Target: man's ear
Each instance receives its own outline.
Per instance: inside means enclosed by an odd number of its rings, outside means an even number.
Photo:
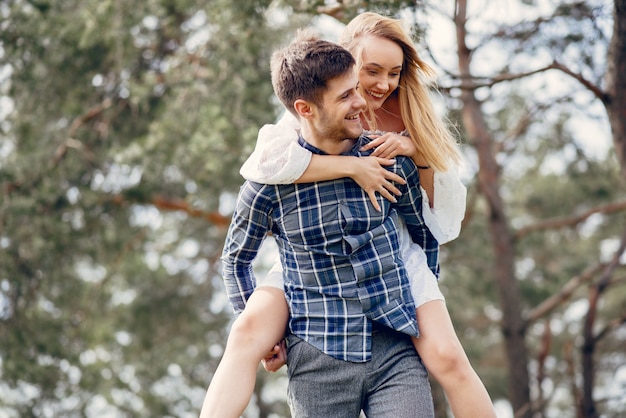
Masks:
[[[307,118],[311,118],[314,114],[314,105],[313,105],[306,101],[302,99],[297,99],[294,103],[294,108],[296,112],[301,116],[299,117]]]

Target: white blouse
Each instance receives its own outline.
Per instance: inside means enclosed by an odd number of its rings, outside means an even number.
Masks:
[[[277,124],[267,124],[260,129],[255,149],[240,170],[240,174],[248,180],[266,184],[291,184],[301,177],[310,162],[312,153],[299,145],[297,141],[299,125],[297,120],[288,110]],[[428,196],[422,187],[423,204],[422,209],[424,220],[429,229],[440,245],[457,238],[459,234],[466,207],[466,188],[461,182],[456,165],[447,172],[434,172],[434,204],[431,209]]]

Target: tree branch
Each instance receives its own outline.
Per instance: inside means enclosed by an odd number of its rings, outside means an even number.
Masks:
[[[605,106],[608,102],[609,98],[608,94],[601,89],[596,85],[590,81],[583,77],[583,75],[579,73],[575,73],[569,69],[569,68],[555,60],[550,66],[552,68],[561,71],[566,74],[578,81],[586,88],[590,91],[599,99],[600,99]]]
[[[475,90],[479,88],[486,87],[490,88],[499,83],[520,79],[551,70],[557,70],[562,72],[573,78],[579,82],[605,104],[609,101],[609,95],[596,85],[585,78],[582,74],[573,72],[563,64],[555,60],[551,64],[537,69],[525,72],[512,74],[510,73],[503,73],[493,77],[480,77],[485,81],[479,82],[475,80],[468,82],[461,80],[460,84],[448,87],[443,87],[440,89],[447,91],[453,88],[458,88],[464,90]],[[453,77],[460,78],[458,75],[449,74]]]
[[[581,274],[570,279],[562,288],[559,292],[549,297],[527,313],[525,320],[527,324],[532,323],[544,316],[559,306],[564,302],[569,299],[576,289],[583,284],[591,281],[597,272],[606,267],[606,264],[599,264],[589,268]]]
[[[487,81],[479,82],[473,81],[470,83],[466,83],[463,79],[460,84],[454,87],[459,88],[463,90],[475,90],[482,87],[492,87],[497,84],[503,82],[507,81],[511,81],[523,78],[539,73],[547,71],[553,69],[552,65],[551,65],[526,72],[513,74],[509,73],[500,74],[494,77],[480,77]]]
[[[557,229],[575,225],[585,220],[594,214],[599,213],[607,214],[626,210],[626,201],[621,202],[617,202],[593,208],[579,215],[566,218],[558,218],[550,219],[520,228],[515,235],[515,239],[517,240],[522,238],[528,234],[535,231],[549,229]]]
[[[63,143],[58,146],[53,155],[52,163],[52,167],[56,167],[66,154],[69,148],[78,149],[83,149],[83,145],[79,140],[75,139],[76,134],[79,128],[91,120],[99,116],[106,110],[112,106],[113,102],[110,98],[106,98],[103,102],[89,109],[82,115],[74,119],[68,130],[68,137]]]
[[[182,211],[188,214],[189,216],[197,218],[202,218],[220,227],[226,227],[230,224],[231,218],[220,214],[217,212],[207,212],[192,208],[189,203],[181,199],[167,199],[161,196],[154,196],[151,203],[156,207],[162,210],[169,211]]]
[[[611,321],[597,333],[594,338],[595,344],[601,340],[606,336],[613,330],[618,328],[626,323],[626,312],[622,316],[615,318]]]
[[[596,416],[596,402],[593,395],[595,371],[594,355],[598,340],[598,336],[593,334],[601,298],[609,286],[611,278],[621,259],[626,249],[626,227],[622,234],[619,247],[615,252],[611,260],[603,270],[602,274],[595,284],[589,288],[588,310],[583,327],[583,342],[581,348],[581,358],[583,387],[582,406],[581,410],[584,416]]]
[[[159,195],[155,195],[146,202],[132,202],[135,203],[150,204],[163,211],[183,211],[191,217],[204,219],[219,227],[226,227],[230,224],[231,218],[214,211],[208,212],[199,210],[192,207],[190,205],[187,201],[175,198],[167,198]],[[130,202],[123,196],[119,194],[113,197],[113,202],[119,205]]]
[[[341,22],[345,16],[345,7],[340,0],[337,5],[323,6],[317,6],[317,13],[330,16]]]
[[[112,106],[113,102],[110,98],[106,98],[103,102],[89,109],[82,115],[78,117],[73,121],[68,130],[68,134],[69,138],[74,138],[79,128],[86,123],[103,113],[104,111]]]

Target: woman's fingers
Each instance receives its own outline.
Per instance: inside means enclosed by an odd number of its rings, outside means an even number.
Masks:
[[[372,140],[362,147],[361,150],[367,150],[375,148],[385,141],[380,138],[382,137],[375,135],[371,135],[373,136],[368,136],[373,139]]]
[[[387,170],[385,170],[385,180],[392,182],[393,182],[404,185],[406,184],[406,180],[399,175],[391,171]],[[392,184],[396,191],[397,189],[396,195],[400,195],[401,194],[399,190]],[[384,160],[389,161],[391,160],[381,159],[379,160]]]
[[[383,135],[377,137],[361,148],[365,150],[373,149],[372,154],[370,155],[385,158],[393,158],[398,155],[402,155],[410,157],[415,153],[416,149],[411,139],[405,136],[393,133],[386,133]]]
[[[376,192],[373,190],[371,190],[367,192],[371,202],[374,207],[376,211],[381,212],[381,208],[379,203],[378,202]]]
[[[381,193],[384,197],[393,202],[397,202],[395,196],[399,196],[402,194],[400,190],[396,187],[394,183],[390,181],[388,181],[382,185],[384,189]],[[387,194],[388,194],[392,197],[387,197],[386,193]]]
[[[404,179],[393,171],[385,169],[385,166],[394,164],[396,160],[376,157],[365,157],[359,159],[359,168],[356,173],[352,177],[357,183],[361,187],[365,190],[372,204],[377,211],[382,211],[378,199],[378,194],[384,198],[392,202],[396,203],[396,196],[400,196],[401,192],[396,185],[407,183]]]
[[[285,341],[283,340],[275,345],[272,349],[262,361],[262,363],[266,371],[271,372],[275,372],[279,370],[286,362],[286,350]]]

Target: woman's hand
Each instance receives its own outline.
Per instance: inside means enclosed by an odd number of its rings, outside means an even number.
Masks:
[[[371,155],[377,157],[390,159],[396,157],[394,156],[403,155],[412,158],[416,157],[417,151],[414,143],[409,137],[394,133],[386,133],[380,136],[376,135],[369,136],[373,139],[361,149],[364,150],[374,149]]]
[[[401,195],[400,190],[392,183],[406,184],[405,180],[397,174],[385,169],[384,166],[392,165],[396,162],[391,159],[368,156],[364,157],[351,158],[353,165],[350,176],[360,187],[366,191],[375,209],[380,212],[381,208],[376,198],[376,192],[380,193],[383,197],[393,202],[397,202],[395,196]]]
[[[286,344],[284,339],[277,344],[271,350],[262,361],[262,363],[266,371],[271,372],[275,372],[279,370],[282,366],[286,364]]]

